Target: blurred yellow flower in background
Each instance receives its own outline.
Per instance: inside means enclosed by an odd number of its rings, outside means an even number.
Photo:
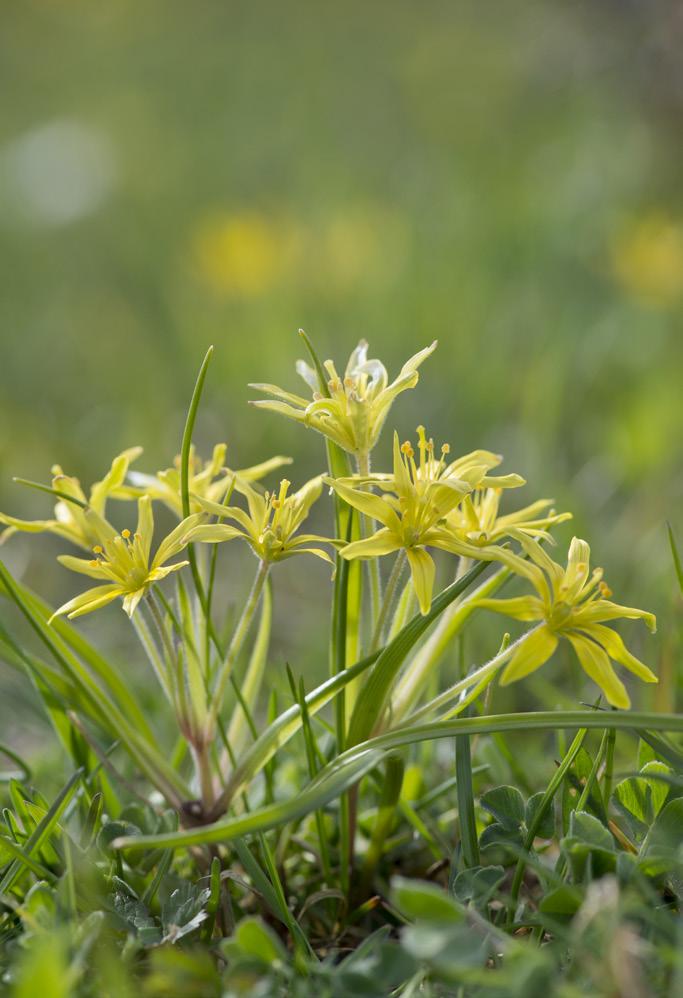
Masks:
[[[220,212],[208,216],[199,224],[192,238],[193,257],[203,279],[217,293],[228,296],[253,297],[267,291],[282,278],[296,240],[295,232],[289,227],[276,226],[266,217],[257,213],[232,215]]]
[[[683,228],[663,215],[652,213],[630,224],[615,239],[612,249],[612,268],[617,281],[630,293],[656,307],[666,307],[678,301],[683,293]]]

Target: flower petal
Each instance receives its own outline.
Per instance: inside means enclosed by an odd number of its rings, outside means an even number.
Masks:
[[[146,495],[141,497],[138,501],[138,518],[136,532],[139,537],[138,541],[145,565],[148,565],[154,529],[154,521],[152,507],[152,501],[150,497]]]
[[[90,491],[90,506],[100,514],[104,513],[107,497],[117,490],[123,485],[129,466],[143,451],[141,446],[129,448],[114,458],[108,472],[101,481],[94,483]]]
[[[574,631],[567,631],[566,635],[573,645],[582,667],[589,676],[600,688],[611,705],[623,709],[628,709],[630,705],[630,698],[623,684],[616,674],[603,647],[592,640]]]
[[[81,594],[59,607],[51,617],[48,623],[56,616],[65,614],[71,619],[93,611],[107,604],[124,593],[119,585],[110,584],[92,588]]]
[[[205,543],[219,543],[231,540],[235,538],[244,536],[243,531],[236,527],[223,523],[218,524],[201,524],[191,529],[185,538],[186,543],[202,542]]]
[[[327,477],[322,480],[332,487],[348,504],[382,523],[387,527],[397,532],[400,528],[400,521],[394,511],[385,499],[372,493],[351,488]]]
[[[369,558],[389,554],[400,549],[402,545],[399,537],[392,531],[386,528],[382,528],[370,537],[353,542],[341,548],[340,554],[347,560],[358,558]]]
[[[131,593],[127,593],[123,600],[123,608],[130,619],[131,619],[139,603],[147,591],[147,587],[145,586]]]
[[[189,516],[180,522],[160,544],[151,565],[152,570],[156,568],[172,557],[185,547],[187,542],[186,538],[191,529],[196,526],[204,519],[204,513],[196,513]]]
[[[525,677],[545,664],[555,651],[558,641],[557,636],[544,625],[537,629],[530,631],[528,635],[516,649],[510,661],[504,670],[500,680],[502,686]]]
[[[654,683],[658,682],[658,677],[643,663],[632,654],[626,647],[620,635],[612,629],[600,624],[592,624],[582,632],[601,644],[611,658],[625,667],[645,682]]]
[[[537,597],[528,595],[514,598],[498,599],[482,598],[476,602],[476,606],[509,616],[524,621],[543,620],[544,610],[542,601]]]
[[[93,559],[83,559],[68,555],[61,555],[57,557],[58,562],[70,570],[96,579],[104,579],[115,580],[115,575],[107,565]]]
[[[410,567],[413,584],[422,615],[426,615],[430,611],[435,575],[435,564],[432,558],[424,548],[418,547],[406,548],[406,553]]]
[[[656,616],[650,612],[634,608],[619,605],[607,600],[598,599],[576,609],[574,618],[579,626],[624,618],[631,619],[643,619],[651,632],[656,632]]]

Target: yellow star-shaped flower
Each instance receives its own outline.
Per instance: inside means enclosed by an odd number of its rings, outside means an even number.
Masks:
[[[567,567],[563,568],[553,561],[541,545],[521,532],[514,532],[515,536],[528,556],[528,561],[513,555],[508,556],[508,565],[532,582],[538,594],[506,599],[480,599],[477,605],[524,621],[538,621],[541,625],[522,642],[503,672],[501,682],[505,684],[524,677],[539,668],[552,656],[561,637],[567,639],[573,647],[584,670],[602,690],[611,705],[626,709],[631,705],[628,693],[613,669],[610,659],[622,665],[646,682],[658,682],[654,673],[630,652],[617,632],[606,626],[606,622],[622,618],[643,619],[652,632],[656,629],[656,617],[649,612],[616,604],[607,599],[611,594],[603,579],[603,572],[599,568],[590,573],[590,548],[586,542],[575,537],[570,544]]]

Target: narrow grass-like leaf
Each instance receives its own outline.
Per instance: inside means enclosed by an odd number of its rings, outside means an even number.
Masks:
[[[57,636],[76,654],[98,679],[101,684],[115,697],[120,707],[135,724],[143,734],[151,740],[154,738],[144,713],[118,669],[90,644],[69,620],[63,617],[55,617],[50,625],[50,629],[53,639]],[[33,591],[13,578],[12,583],[16,592],[35,616],[46,624],[53,614],[53,608]],[[6,588],[5,594],[12,599],[12,594]]]
[[[188,790],[179,774],[174,771],[152,740],[148,739],[129,719],[108,693],[96,682],[82,663],[58,638],[54,632],[23,597],[5,566],[0,561],[0,579],[11,597],[36,633],[49,650],[59,665],[88,701],[97,722],[115,737],[119,737],[129,753],[151,781],[175,804],[190,796]]]
[[[88,509],[88,503],[68,493],[43,484],[41,483],[15,476],[12,480],[14,483],[23,485],[57,497],[70,502],[84,509]]]
[[[667,522],[667,531],[675,570],[680,590],[683,595],[683,566],[673,530],[671,524]]]
[[[116,840],[115,849],[133,846],[167,847],[225,841],[287,823],[324,806],[377,765],[384,754],[421,741],[454,737],[461,734],[489,734],[497,731],[518,732],[580,728],[630,730],[637,728],[683,733],[683,715],[640,712],[545,711],[464,718],[416,726],[409,726],[375,737],[344,752],[320,772],[315,780],[292,801],[277,803],[240,817],[225,819],[203,827],[157,836],[147,836]]]
[[[253,715],[261,688],[269,647],[272,622],[272,586],[269,578],[264,585],[261,603],[259,625],[244,678],[239,684],[242,699],[240,707],[235,709],[228,731],[228,740],[237,756],[244,746],[249,725],[245,713],[245,709]]]
[[[25,842],[23,848],[24,855],[29,857],[41,847],[48,839],[78,788],[82,775],[83,770],[78,770],[73,775],[54,800],[48,811]],[[10,890],[17,878],[21,874],[23,859],[16,859],[0,880],[0,894],[5,894]]]
[[[415,616],[397,636],[384,647],[370,675],[363,686],[362,693],[357,702],[349,726],[347,745],[353,746],[367,739],[384,712],[394,680],[406,657],[412,648],[438,616],[481,575],[487,565],[483,562],[476,565],[461,578],[450,585],[435,598],[428,614]]]
[[[324,778],[319,777],[292,800],[274,803],[239,817],[225,819],[206,826],[177,832],[146,836],[125,837],[114,840],[113,847],[119,849],[134,847],[173,847],[232,841],[250,834],[256,834],[296,820],[323,807],[357,782],[380,761],[383,753],[366,750],[358,753],[346,753],[342,762],[338,766],[336,761],[327,767]]]

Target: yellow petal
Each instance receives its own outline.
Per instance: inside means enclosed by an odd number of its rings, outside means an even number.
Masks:
[[[558,644],[558,640],[554,633],[544,626],[540,626],[537,630],[530,631],[528,635],[516,649],[510,661],[504,670],[501,677],[501,685],[505,685],[522,678],[544,665],[553,654]]]
[[[389,528],[397,532],[400,528],[400,522],[396,514],[389,504],[383,498],[372,493],[351,488],[332,479],[324,478],[325,483],[329,485],[350,505],[374,519],[379,521]]]
[[[654,614],[643,610],[619,605],[607,600],[598,599],[575,611],[575,619],[580,626],[624,618],[631,619],[643,619],[652,633],[656,632],[656,618]]]
[[[484,598],[477,601],[476,606],[509,616],[519,620],[526,621],[541,620],[544,615],[544,609],[542,601],[538,597],[530,596],[523,596],[515,598],[499,599]]]
[[[202,521],[205,515],[201,513],[192,514],[180,522],[174,529],[161,543],[158,548],[152,563],[152,569],[156,568],[172,557],[185,547],[187,542],[186,537],[189,532]]]
[[[93,484],[90,493],[90,506],[98,512],[103,513],[108,496],[123,485],[129,466],[142,452],[142,447],[131,447],[115,457],[107,474],[102,480]]]
[[[139,536],[139,544],[144,560],[145,565],[148,565],[154,529],[154,522],[152,506],[152,499],[148,496],[143,496],[138,501],[138,519],[136,532]]]
[[[340,553],[345,559],[350,560],[357,558],[369,558],[385,555],[401,549],[401,540],[394,532],[386,528],[383,528],[368,538],[353,542],[342,548]]]
[[[582,667],[589,676],[600,688],[611,705],[627,710],[630,706],[630,699],[623,684],[616,674],[604,649],[594,641],[575,632],[567,632],[567,636],[573,645]]]
[[[431,605],[435,574],[435,564],[432,558],[424,548],[416,547],[406,548],[406,553],[410,567],[413,584],[422,615],[426,615],[429,611]]]
[[[91,612],[107,604],[123,594],[120,586],[111,584],[92,588],[77,596],[57,609],[50,619],[50,621],[56,616],[66,614],[72,618]]]
[[[127,615],[128,615],[131,619],[140,601],[146,593],[146,587],[142,588],[135,591],[135,592],[126,594],[123,600],[123,608]]]
[[[620,635],[612,629],[600,624],[594,624],[585,629],[585,633],[603,646],[610,657],[624,666],[645,682],[654,683],[658,682],[658,677],[627,649]]]
[[[230,525],[221,523],[222,524],[207,524],[199,525],[191,529],[184,539],[188,543],[200,542],[207,543],[219,543],[231,540],[235,538],[244,536],[243,532],[239,529]]]
[[[107,579],[115,581],[116,577],[110,568],[101,562],[97,562],[93,559],[83,559],[68,555],[60,555],[57,559],[60,564],[72,571],[97,579]]]

